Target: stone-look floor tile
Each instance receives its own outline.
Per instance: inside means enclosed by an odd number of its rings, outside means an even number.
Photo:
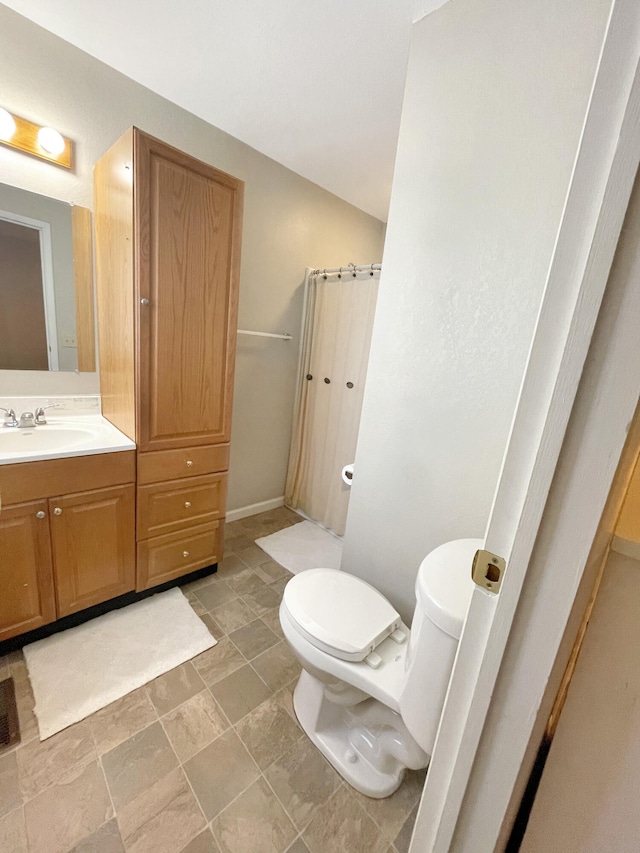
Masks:
[[[248,548],[236,552],[242,561],[252,568],[268,561],[271,559],[269,555],[257,545],[253,545]]]
[[[88,721],[85,720],[70,727],[42,742],[34,740],[22,745],[16,752],[22,792],[26,800],[30,799],[58,780],[75,767],[86,763],[96,757],[95,746]]]
[[[104,755],[102,760],[107,782],[117,811],[137,797],[177,766],[177,761],[173,750],[161,725],[158,721]]]
[[[228,602],[237,597],[236,594],[224,580],[219,580],[195,591],[195,595],[205,608],[206,611],[210,611]]]
[[[244,656],[247,660],[251,660],[264,651],[276,644],[279,640],[266,624],[260,619],[258,619],[228,635],[234,644]]]
[[[389,842],[393,844],[408,817],[420,799],[422,792],[426,775],[426,769],[417,771],[408,770],[401,785],[392,796],[381,799],[372,799],[356,791],[352,793],[356,799],[378,826]]]
[[[280,620],[279,611],[279,607],[269,611],[261,617],[263,621],[277,637],[281,640],[285,639]]]
[[[0,819],[0,850],[4,853],[27,853],[28,849],[24,812],[21,807]]]
[[[242,627],[257,618],[257,614],[240,598],[237,598],[220,607],[213,610],[210,615],[213,617],[222,630],[222,634],[228,634]]]
[[[237,734],[231,728],[183,765],[185,771],[207,820],[213,819],[259,776],[259,771]]]
[[[248,664],[210,687],[211,692],[230,722],[234,724],[272,695],[269,689],[251,667]]]
[[[148,694],[159,715],[162,716],[203,690],[204,684],[191,662],[188,661],[180,666],[160,676],[145,686]]]
[[[243,742],[262,771],[270,765],[293,747],[300,738],[301,732],[283,705],[280,697],[276,695],[267,700],[246,716],[237,724],[236,729]]]
[[[268,561],[256,567],[254,571],[265,583],[270,584],[276,581],[285,580],[287,581],[293,577],[293,574],[274,560],[270,559]]]
[[[121,837],[116,818],[114,818],[106,823],[92,834],[80,842],[69,851],[69,853],[124,853],[125,849]]]
[[[122,808],[118,810],[118,822],[127,853],[178,853],[205,827],[206,823],[190,788],[183,772],[179,767],[155,782],[152,786]]]
[[[243,533],[236,536],[229,536],[225,535],[225,552],[227,555],[219,565],[219,571],[227,571],[239,562],[243,562],[237,557],[237,552],[248,549],[254,544],[252,540]]]
[[[205,689],[204,691],[192,697],[163,717],[162,722],[166,733],[177,755],[180,762],[186,761],[215,739],[230,726],[209,691]]]
[[[146,691],[143,687],[135,690],[95,713],[88,718],[90,726],[96,746],[97,754],[102,755],[148,726],[157,719],[157,713],[148,696]]]
[[[193,839],[180,853],[220,853],[220,849],[211,832],[210,829],[206,829]]]
[[[8,653],[0,658],[0,666],[4,666],[9,667],[13,664],[18,663],[24,660],[23,654],[21,650],[17,650]]]
[[[30,850],[52,853],[64,853],[113,817],[113,809],[100,763],[96,760],[71,771],[25,805],[25,819]]]
[[[282,598],[284,591],[289,579],[285,578],[276,581],[270,584],[270,589],[274,590],[278,595]]]
[[[419,803],[417,803],[414,808],[406,819],[402,827],[394,840],[394,846],[397,852],[398,853],[408,853],[409,848],[417,815]]]
[[[30,681],[24,682],[15,682],[15,691],[21,738],[21,743],[24,744],[39,737],[39,730],[36,716],[34,712],[35,700],[31,686]]]
[[[247,564],[242,561],[237,555],[234,547],[229,548],[230,553],[219,563],[218,570],[218,574],[224,581],[244,571],[248,568]],[[245,549],[253,544],[252,541],[243,536],[235,539],[233,543],[241,549]]]
[[[216,581],[219,577],[217,573],[211,573],[188,583],[180,587],[182,591],[185,595],[192,593],[196,590]]]
[[[229,587],[233,589],[236,594],[242,596],[246,593],[259,589],[263,589],[266,585],[265,581],[261,579],[253,569],[249,568],[228,580]]]
[[[196,615],[201,616],[205,615],[207,613],[207,609],[200,601],[196,596],[195,593],[188,593],[185,597],[196,614]]]
[[[298,838],[287,850],[286,853],[310,853],[309,849],[305,843],[302,838]]]
[[[389,845],[372,820],[355,799],[345,785],[342,785],[326,804],[318,809],[312,821],[303,834],[303,838],[311,853],[367,853],[386,853]]]
[[[341,778],[309,740],[305,738],[296,743],[290,751],[279,758],[266,770],[264,775],[299,831],[306,827],[319,807],[325,804],[341,784]]]
[[[206,626],[212,636],[216,639],[221,638],[226,632],[221,627],[210,613],[206,613],[200,616],[201,620]]]
[[[234,645],[226,636],[218,641],[217,645],[194,658],[192,662],[201,677],[207,686],[210,686],[238,669],[246,663],[245,659]]]
[[[281,642],[264,652],[252,661],[252,665],[259,675],[272,690],[277,690],[285,686],[298,677],[301,671],[301,666],[291,651],[287,643]]]
[[[272,610],[280,605],[281,595],[277,592],[269,585],[264,584],[263,587],[247,592],[242,595],[243,600],[260,616],[261,616]]]
[[[223,853],[284,853],[296,835],[296,831],[282,807],[264,779],[260,778],[223,811],[212,823],[212,830]]]
[[[0,818],[22,805],[22,799],[19,780],[18,765],[15,751],[4,755],[0,754]]]

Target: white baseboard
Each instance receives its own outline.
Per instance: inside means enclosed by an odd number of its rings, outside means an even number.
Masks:
[[[278,508],[284,505],[284,496],[241,507],[237,509],[226,512],[226,521],[229,523],[270,510]]]
[[[611,544],[611,550],[619,554],[638,560],[640,560],[640,543],[614,535]]]

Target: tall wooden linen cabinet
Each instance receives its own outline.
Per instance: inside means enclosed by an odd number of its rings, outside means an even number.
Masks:
[[[219,561],[222,556],[234,369],[243,196],[243,182],[132,128],[97,162],[95,170],[95,215],[100,377],[103,415],[137,443],[136,538],[137,544],[136,589],[144,590]]]

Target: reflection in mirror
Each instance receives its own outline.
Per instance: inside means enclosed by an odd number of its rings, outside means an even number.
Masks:
[[[25,370],[95,370],[92,257],[91,248],[91,213],[86,209],[9,186],[0,184],[0,369]]]

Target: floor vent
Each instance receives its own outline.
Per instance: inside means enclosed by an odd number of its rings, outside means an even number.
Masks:
[[[9,678],[0,682],[0,750],[10,746],[20,741],[20,734],[15,692],[15,687],[13,678]]]

